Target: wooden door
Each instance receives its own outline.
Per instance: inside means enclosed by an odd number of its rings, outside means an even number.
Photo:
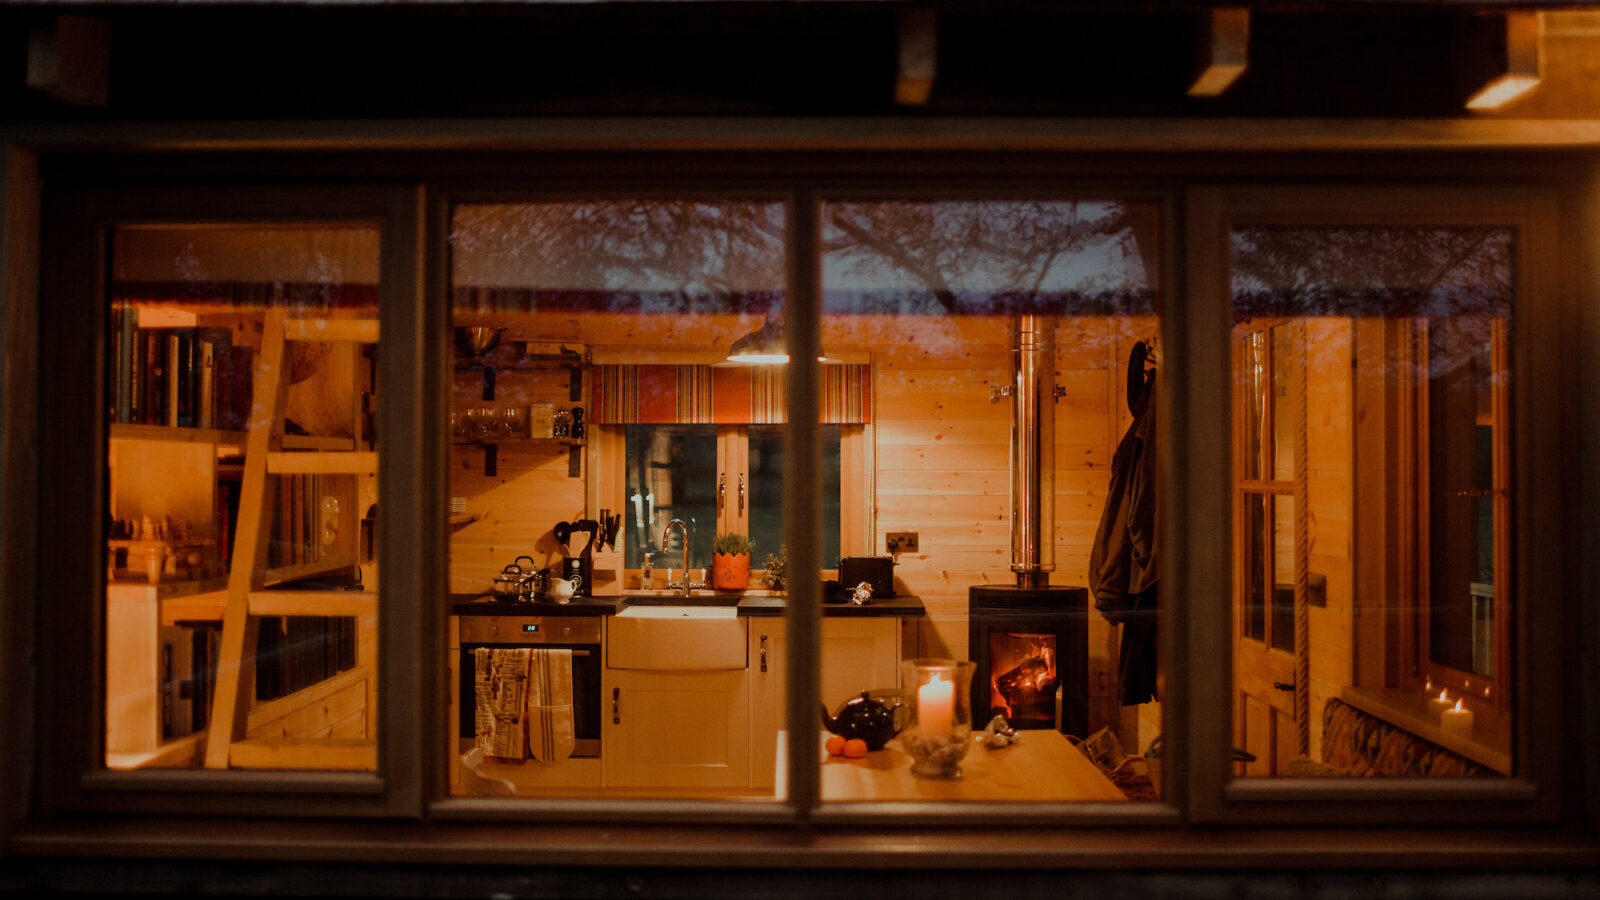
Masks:
[[[1296,513],[1305,510],[1304,449],[1306,440],[1303,324],[1270,321],[1238,330],[1235,341],[1235,588],[1235,746],[1254,758],[1240,761],[1236,775],[1278,775],[1289,758],[1306,751],[1308,715],[1303,695],[1310,688],[1297,664],[1304,635],[1296,617],[1303,602],[1309,553],[1305,517]]]

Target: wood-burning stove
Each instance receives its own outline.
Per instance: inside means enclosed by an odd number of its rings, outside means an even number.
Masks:
[[[1020,729],[1056,728],[1065,733],[1084,736],[1087,730],[1087,633],[1088,591],[1082,587],[1051,587],[1027,588],[999,585],[969,587],[969,655],[977,665],[972,682],[974,727],[981,727],[997,714],[1004,715],[1011,725]]]

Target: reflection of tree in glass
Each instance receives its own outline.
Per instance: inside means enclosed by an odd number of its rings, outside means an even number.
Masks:
[[[521,288],[538,290],[543,303],[580,305],[616,311],[682,312],[730,310],[777,303],[784,283],[784,207],[779,203],[623,200],[459,206],[454,213],[451,241],[453,273],[457,287]]]
[[[824,215],[825,276],[829,312],[990,313],[1025,311],[1068,313],[1149,312],[1153,305],[1144,260],[1153,258],[1155,216],[1135,216],[1125,204],[1109,201],[1036,201],[830,202]]]
[[[1511,230],[1494,228],[1340,228],[1261,227],[1237,229],[1232,234],[1233,297],[1236,317],[1317,315],[1431,317],[1454,316],[1509,316],[1512,296]]]

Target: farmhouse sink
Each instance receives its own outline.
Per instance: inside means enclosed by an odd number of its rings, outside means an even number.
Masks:
[[[746,665],[746,624],[737,615],[734,606],[678,605],[643,605],[627,607],[609,618],[607,641],[607,664],[614,669],[683,670],[715,670],[744,669]]]

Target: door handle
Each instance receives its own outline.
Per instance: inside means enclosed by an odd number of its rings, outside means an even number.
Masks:
[[[1273,686],[1274,688],[1281,691],[1292,692],[1296,690],[1295,684],[1274,681]]]
[[[720,511],[725,506],[726,484],[726,473],[719,473],[718,496],[718,507]]]
[[[612,703],[613,725],[620,725],[619,703],[620,699],[620,688],[614,686],[613,691],[613,705]]]
[[[743,513],[745,506],[746,493],[745,478],[745,474],[740,472],[738,487],[739,512]]]
[[[760,638],[760,672],[768,672],[768,635],[762,634]]]

